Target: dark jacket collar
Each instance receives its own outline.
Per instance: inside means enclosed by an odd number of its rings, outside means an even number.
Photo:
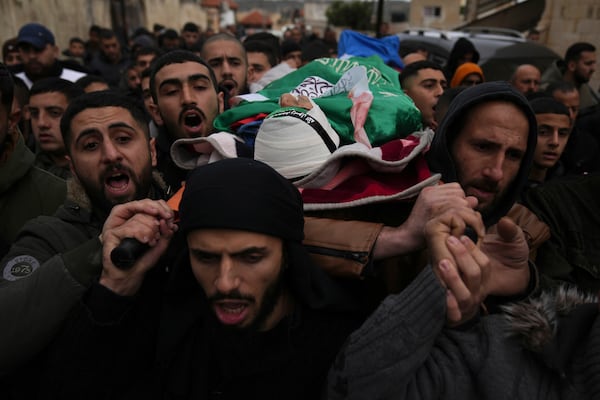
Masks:
[[[538,297],[532,298],[522,302],[510,304],[502,307],[504,317],[508,323],[508,335],[516,338],[523,347],[533,353],[549,367],[563,375],[567,373],[571,361],[588,337],[597,333],[592,332],[592,326],[598,318],[599,309],[597,295],[583,293],[574,287],[561,286],[551,291],[544,292]]]

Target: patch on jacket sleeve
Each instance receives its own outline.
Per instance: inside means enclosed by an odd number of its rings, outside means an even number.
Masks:
[[[6,263],[3,272],[3,278],[8,281],[14,281],[28,276],[40,266],[39,261],[35,258],[29,255],[22,255],[16,257]]]

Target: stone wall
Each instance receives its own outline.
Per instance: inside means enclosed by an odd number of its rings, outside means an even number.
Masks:
[[[194,22],[203,30],[207,28],[208,23],[207,16],[207,12],[200,7],[196,2],[185,2],[178,0],[142,0],[145,4],[146,13],[145,17],[146,23],[146,27],[150,29],[156,23],[172,28],[179,31],[186,22]]]
[[[452,27],[460,25],[463,21],[462,17],[460,14],[460,0],[412,0],[410,4],[410,10],[409,19],[411,27],[418,28],[449,29]],[[424,7],[441,7],[441,15],[437,17],[430,16],[430,17],[424,15]]]
[[[6,40],[16,36],[20,27],[29,22],[38,22],[48,27],[55,35],[57,44],[61,50],[67,48],[70,37],[77,36],[87,40],[89,27],[94,24],[106,27],[112,27],[110,8],[110,1],[101,0],[0,0],[0,39],[2,43]],[[128,4],[127,10],[139,10],[135,20],[142,22],[144,26],[150,30],[155,22],[179,31],[185,23],[191,21],[197,23],[203,30],[207,25],[207,13],[195,2],[176,0],[127,0]],[[130,30],[134,29],[138,26],[129,26]]]
[[[110,26],[110,2],[98,0],[78,0],[74,1],[46,0],[2,0],[0,4],[0,38],[2,42],[16,36],[20,27],[29,22],[38,22],[48,27],[55,35],[56,43],[61,50],[67,47],[69,38],[77,35],[85,40],[90,25],[95,24],[103,26]]]
[[[546,7],[537,28],[542,31],[542,42],[560,55],[563,56],[570,45],[576,42],[583,41],[593,44],[597,49],[597,55],[600,56],[600,2],[597,0],[546,0]],[[600,61],[599,59],[597,69],[589,83],[594,90],[598,90],[600,85]]]

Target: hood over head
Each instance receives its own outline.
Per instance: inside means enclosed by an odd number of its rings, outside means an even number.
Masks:
[[[483,219],[486,226],[490,226],[496,223],[501,217],[506,215],[515,202],[526,185],[537,141],[537,123],[534,113],[525,97],[507,82],[496,81],[484,83],[464,89],[450,104],[447,112],[440,124],[434,136],[430,149],[426,154],[428,164],[432,172],[441,174],[444,182],[457,182],[457,176],[456,167],[450,151],[451,145],[457,134],[457,123],[461,122],[465,113],[475,106],[488,102],[497,100],[511,102],[523,111],[529,123],[529,130],[527,148],[517,175],[513,181],[507,188],[500,203],[487,215],[483,215]]]

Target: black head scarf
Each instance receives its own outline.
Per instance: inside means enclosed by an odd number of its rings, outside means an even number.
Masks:
[[[344,289],[330,278],[325,272],[313,264],[307,251],[302,244],[304,223],[302,198],[297,188],[268,165],[252,159],[235,158],[220,161],[199,167],[192,171],[188,178],[179,208],[180,218],[180,227],[184,234],[197,229],[230,229],[254,232],[269,235],[283,239],[286,252],[288,266],[286,279],[296,297],[312,308],[323,308],[343,310],[356,308],[355,299]]]

